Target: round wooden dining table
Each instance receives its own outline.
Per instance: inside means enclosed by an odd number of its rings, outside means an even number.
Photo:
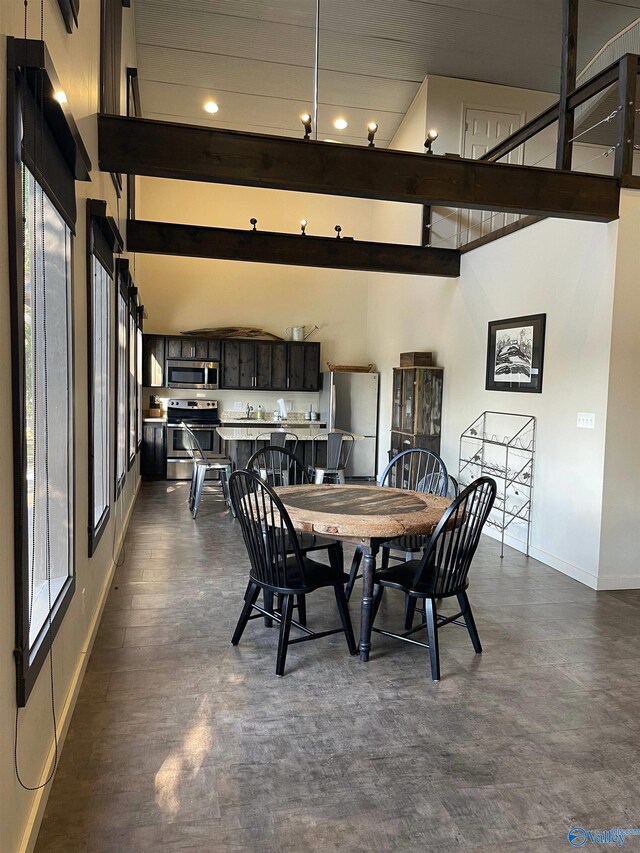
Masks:
[[[363,553],[363,577],[359,649],[361,662],[368,662],[371,645],[375,564],[377,553],[384,542],[404,535],[428,535],[432,533],[450,503],[450,499],[420,492],[369,485],[305,485],[280,487],[275,490],[288,512],[294,527],[297,531],[325,536],[360,547]]]

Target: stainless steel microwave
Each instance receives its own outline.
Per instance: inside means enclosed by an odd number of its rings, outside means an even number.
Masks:
[[[204,389],[219,389],[219,363],[209,361],[174,359],[168,359],[166,370],[168,388]]]

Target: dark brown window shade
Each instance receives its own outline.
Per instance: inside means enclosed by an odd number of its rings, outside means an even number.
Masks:
[[[110,276],[114,276],[114,254],[122,252],[123,242],[114,218],[106,215],[106,202],[101,200],[87,199],[87,205],[90,227],[90,251],[95,255],[102,265],[108,272]]]
[[[74,25],[77,27],[78,23],[80,0],[58,0],[59,5],[65,24],[68,33],[72,34]]]
[[[121,61],[122,33],[122,0],[101,0],[101,86],[100,109],[101,113],[120,115]]]
[[[19,94],[21,109],[22,130],[21,137],[23,161],[50,198],[71,230],[75,234],[76,210],[75,187],[75,178],[71,167],[65,158],[43,111],[40,106],[42,95],[42,72],[28,75],[22,74],[19,85]]]

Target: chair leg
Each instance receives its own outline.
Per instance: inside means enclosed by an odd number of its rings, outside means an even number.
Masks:
[[[325,474],[324,470],[320,469],[316,469],[314,475],[314,484],[318,485],[323,483]]]
[[[381,585],[377,585],[374,589],[373,613],[372,616],[372,624],[374,623],[381,603],[384,592],[384,587]]]
[[[260,589],[253,581],[250,581],[245,594],[245,602],[231,641],[234,646],[238,645],[245,628],[249,619],[253,605],[256,602]]]
[[[343,586],[339,584],[334,587],[337,605],[348,647],[350,655],[356,655],[358,652],[356,645],[346,597]]]
[[[344,557],[342,543],[337,543],[329,547],[328,554],[330,565],[336,570],[342,572],[344,569]]]
[[[206,473],[206,469],[204,465],[197,465],[195,491],[192,514],[193,519],[196,519],[198,511],[200,506]]]
[[[349,601],[355,584],[362,559],[362,552],[360,548],[356,547],[349,574],[349,579],[345,587],[345,593],[347,601]]]
[[[291,625],[293,606],[293,597],[291,594],[282,596],[281,603],[281,608],[282,620],[280,626],[276,670],[276,675],[281,678],[284,674],[284,671]]]
[[[429,648],[431,669],[432,681],[440,681],[440,667],[439,654],[438,633],[436,604],[433,598],[425,598],[425,604],[426,618]]]
[[[306,600],[305,595],[297,595],[296,600],[298,612],[298,620],[300,624],[306,626]]]
[[[221,469],[220,474],[221,486],[224,500],[233,517],[236,517],[230,498],[229,488],[228,484],[230,475],[231,473],[230,466]]]
[[[457,599],[471,639],[474,649],[477,654],[482,653],[482,647],[472,612],[470,603],[466,592],[457,593]]]
[[[382,546],[381,565],[381,570],[385,570],[389,568],[390,550],[387,546]]]
[[[196,477],[197,467],[194,461],[193,467],[189,493],[188,502],[189,509],[192,513],[194,503],[195,491]]]
[[[409,630],[413,627],[413,623],[417,602],[417,598],[409,595],[405,595],[405,630]]]
[[[274,593],[270,590],[264,589],[263,597],[264,609],[270,612],[273,612],[274,606]],[[269,617],[264,615],[264,623],[265,627],[272,627],[274,621]]]
[[[336,472],[337,476],[337,479],[339,484],[345,484],[345,474],[344,469],[340,469]]]

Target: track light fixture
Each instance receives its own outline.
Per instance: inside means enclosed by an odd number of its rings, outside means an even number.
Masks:
[[[306,236],[307,219],[304,219],[300,221],[301,233],[302,236]]]
[[[435,128],[428,131],[427,138],[424,144],[426,154],[432,154],[432,146],[435,141],[438,137],[438,132]]]
[[[370,122],[367,126],[369,147],[374,147],[374,141],[375,135],[378,129],[378,124],[375,122]]]
[[[340,233],[342,229],[340,225],[336,225],[334,230],[336,231],[336,235],[337,233],[336,239],[341,239],[341,233]]]
[[[252,228],[253,231],[257,231],[256,227],[258,220],[254,217],[250,219],[250,223],[253,227]]]
[[[311,117],[308,113],[300,116],[305,131],[304,138],[307,141],[310,137],[312,129],[312,124]]]

